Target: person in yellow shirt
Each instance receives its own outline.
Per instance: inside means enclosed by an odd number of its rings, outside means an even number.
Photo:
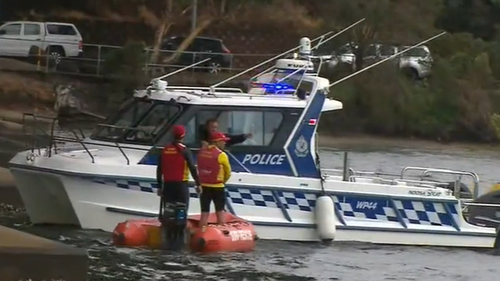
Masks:
[[[214,203],[218,224],[225,224],[224,215],[226,199],[225,184],[229,179],[231,175],[231,168],[227,154],[223,150],[227,141],[230,139],[220,132],[211,132],[209,139],[209,145],[201,149],[198,154],[197,161],[199,178],[201,187],[198,191],[200,194],[200,206],[201,210],[200,225],[202,231],[207,224],[210,208],[210,203]]]

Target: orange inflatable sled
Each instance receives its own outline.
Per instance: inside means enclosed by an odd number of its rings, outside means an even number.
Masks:
[[[226,212],[225,215],[225,225],[220,225],[216,224],[216,216],[214,212],[209,215],[208,225],[203,233],[198,227],[200,215],[189,216],[187,226],[190,234],[188,248],[193,251],[202,253],[225,252],[246,252],[254,249],[257,236],[253,225],[249,222]],[[141,247],[146,247],[156,249],[161,248],[161,225],[158,219],[136,219],[126,221],[118,224],[113,231],[113,244],[118,246]]]

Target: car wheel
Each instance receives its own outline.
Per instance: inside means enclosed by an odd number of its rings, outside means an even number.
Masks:
[[[48,55],[47,53],[49,61],[52,66],[55,67],[61,62],[64,56],[63,51],[58,48],[49,48]]]
[[[209,73],[216,74],[220,73],[222,70],[222,65],[220,63],[216,62],[210,62],[208,68]]]

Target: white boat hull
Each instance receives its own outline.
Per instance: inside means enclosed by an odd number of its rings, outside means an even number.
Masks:
[[[36,224],[71,224],[87,229],[100,229],[111,232],[117,224],[128,219],[158,216],[159,199],[155,192],[154,167],[150,167],[149,177],[145,176],[134,180],[123,166],[120,173],[104,175],[88,168],[98,165],[82,165],[73,167],[69,164],[55,163],[60,159],[39,157],[31,166],[22,161],[24,155],[20,154],[11,161],[11,170],[32,222]],[[384,244],[446,246],[463,247],[493,247],[496,234],[494,229],[480,227],[468,224],[462,217],[459,201],[453,198],[442,198],[406,196],[409,188],[360,183],[345,182],[331,178],[325,184],[326,191],[334,200],[338,222],[335,241],[354,241]],[[234,180],[228,186],[227,210],[255,224],[260,239],[299,241],[319,241],[314,220],[314,201],[320,190],[318,180],[279,176],[259,175],[246,175],[242,173],[233,175]],[[200,214],[199,202],[192,187],[189,214]],[[280,183],[280,185],[265,186],[264,182]],[[50,165],[57,165],[66,169],[56,170]],[[366,192],[379,189],[379,194]],[[249,182],[245,186],[239,182]],[[78,166],[81,172],[75,172]],[[299,188],[289,186],[304,186]]]

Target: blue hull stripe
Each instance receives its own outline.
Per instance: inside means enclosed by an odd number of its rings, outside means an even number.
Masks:
[[[281,201],[277,191],[275,190],[270,191],[272,192],[274,198],[277,205],[280,209],[281,210],[284,217],[290,222],[292,222],[292,219],[289,214],[287,210],[282,201]]]
[[[347,225],[347,224],[344,218],[344,214],[339,209],[337,206],[337,204],[334,204],[334,209],[336,216],[340,223],[342,223],[344,226]]]
[[[398,220],[402,225],[404,228],[408,228],[408,227],[402,216],[400,211],[399,210],[396,206],[394,199],[390,198],[389,197],[389,202],[391,206],[394,210],[396,214]]]

